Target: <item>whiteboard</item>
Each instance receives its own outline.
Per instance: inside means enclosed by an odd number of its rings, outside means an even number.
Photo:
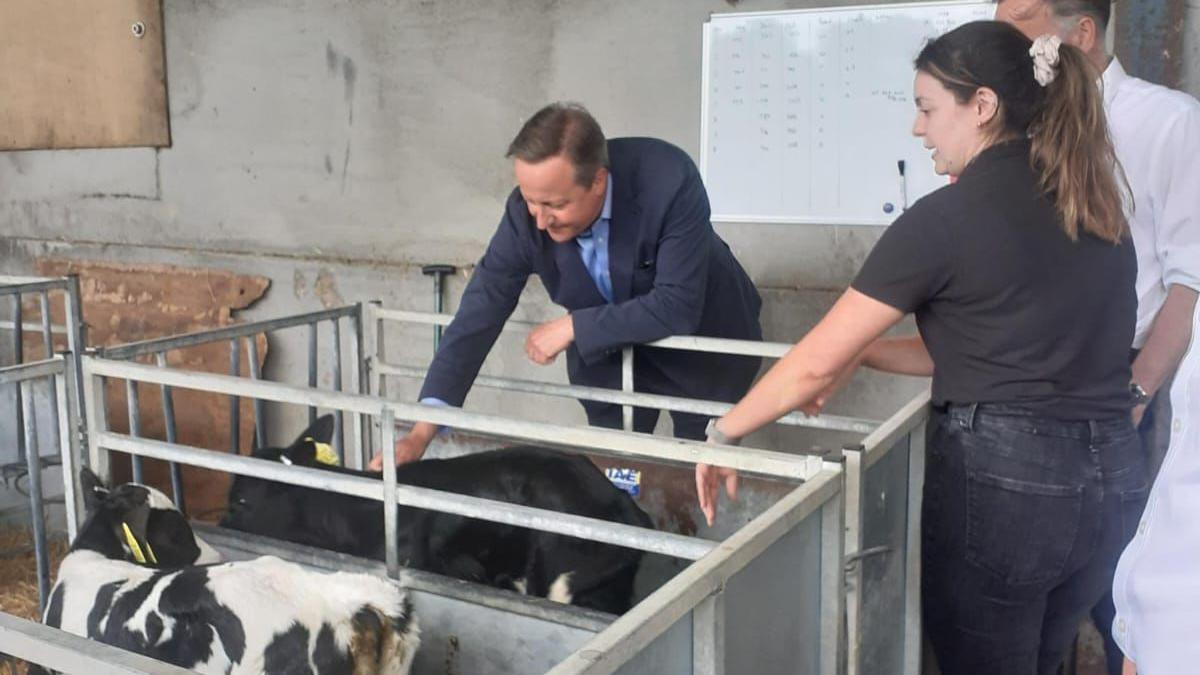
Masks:
[[[715,221],[888,225],[912,202],[949,182],[934,173],[930,152],[910,133],[916,109],[911,99],[913,61],[927,40],[969,21],[994,18],[994,3],[957,1],[846,7],[773,12],[713,14],[704,26],[702,83],[701,166]],[[901,181],[898,161],[904,160],[905,178]]]

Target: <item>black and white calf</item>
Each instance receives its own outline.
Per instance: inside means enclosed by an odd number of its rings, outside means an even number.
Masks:
[[[147,486],[126,484],[109,491],[85,468],[80,479],[90,515],[61,565],[44,618],[45,624],[203,673],[310,673],[323,674],[408,673],[420,640],[407,595],[393,583],[366,574],[320,574],[274,557],[219,564],[202,564],[201,548],[186,520],[163,494]]]
[[[400,560],[410,567],[617,614],[631,607],[634,581],[643,552],[566,536],[401,506],[399,510],[398,541]],[[398,483],[556,511],[649,528],[653,523],[628,494],[618,489],[586,458],[528,446],[479,453],[450,459],[431,459],[397,466]],[[221,525],[234,529],[359,556],[384,558],[383,508],[376,501],[241,476],[234,479],[229,498],[230,511]],[[331,441],[333,417],[323,416],[290,447],[261,449],[254,453],[255,458],[379,479],[379,474],[355,471],[318,462],[318,447]]]

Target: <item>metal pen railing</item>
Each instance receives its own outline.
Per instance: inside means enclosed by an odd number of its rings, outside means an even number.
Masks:
[[[623,428],[632,432],[632,411],[635,406],[719,417],[733,407],[725,402],[634,392],[634,347],[626,346],[622,351],[622,390],[541,382],[511,378],[480,376],[474,382],[480,386],[553,396],[620,404],[623,409]],[[376,337],[363,342],[372,393],[381,393],[387,389],[380,384],[380,378],[391,376],[417,378],[425,376],[422,369],[390,362],[386,356],[382,339],[385,322],[410,323],[439,326],[448,326],[454,315],[381,308],[377,303],[365,303],[363,309],[363,325]],[[639,346],[730,355],[755,356],[766,358],[781,358],[793,345],[787,344],[695,336],[676,336],[655,341]],[[793,413],[778,419],[777,424],[809,428],[867,434],[880,425],[878,421],[861,418],[832,415],[809,417],[800,413]],[[528,331],[539,324],[529,322],[507,321],[504,331]]]
[[[321,489],[371,499],[574,536],[695,560],[706,554],[715,544],[706,540],[500,502],[396,484],[395,466],[386,461],[382,484],[374,479],[295,467],[114,433],[104,425],[101,377],[230,395],[240,393],[275,402],[316,406],[380,418],[385,435],[395,418],[411,419],[431,413],[427,407],[381,400],[373,397],[287,385],[85,356],[83,360],[85,395],[89,411],[95,415],[89,430],[91,464],[103,476],[108,474],[109,450]],[[753,473],[804,481],[821,472],[823,464],[816,458],[757,450],[753,451],[602,429],[567,427],[495,417],[448,408],[434,411],[435,422],[489,435],[535,441],[560,447],[693,463],[702,461]],[[384,533],[393,557],[395,548],[395,528]],[[389,560],[389,571],[395,572],[396,560]]]
[[[361,326],[359,308],[353,305],[279,318],[252,322],[100,348],[94,353],[108,359],[129,360],[150,358],[160,367],[165,367],[172,351],[227,341],[229,345],[229,372],[233,377],[241,374],[243,353],[247,363],[246,368],[252,380],[262,381],[257,335],[264,334],[270,336],[287,329],[307,328],[307,358],[306,381],[310,387],[316,387],[319,379],[320,344],[319,327],[329,323],[331,336],[327,348],[332,374],[330,378],[334,391],[359,391],[362,380],[361,359]],[[172,444],[178,439],[178,431],[171,387],[165,385],[160,388],[160,402],[167,441]],[[241,400],[246,397],[239,391],[229,395],[229,449],[236,454],[240,448]],[[363,438],[363,416],[355,413],[351,426],[351,454],[359,467],[368,455]],[[266,412],[261,399],[251,397],[254,418],[253,439],[255,447],[265,447],[267,443]],[[126,382],[131,436],[141,436],[138,387],[131,381]],[[339,411],[335,414],[334,449],[343,464],[347,456],[343,413]],[[179,466],[170,461],[169,468],[174,502],[181,509],[185,509],[184,488]],[[142,457],[134,455],[131,461],[135,481],[142,476]],[[350,382],[346,381],[342,366],[344,360],[352,365]],[[342,322],[347,322],[350,336],[343,340]],[[309,407],[309,420],[316,420],[317,407]]]
[[[0,368],[0,386],[15,384],[21,392],[20,401],[23,413],[17,431],[27,450],[24,454],[35,556],[39,609],[45,608],[49,593],[49,559],[42,479],[43,462],[38,433],[35,384],[42,381],[48,390],[49,408],[57,413],[52,416],[54,426],[50,431],[64,472],[73,472],[76,468],[76,456],[72,443],[73,412],[69,402],[70,379],[74,369],[71,354],[62,354],[44,360]],[[68,481],[64,495],[69,536],[74,537],[78,525],[75,512],[76,496],[72,481]]]
[[[24,345],[26,333],[40,333],[44,359],[54,354],[54,334],[65,334],[67,341],[66,350],[78,355],[86,343],[86,329],[82,319],[79,280],[77,275],[53,278],[46,278],[0,275],[0,296],[8,296],[11,301],[11,321],[0,322],[0,329],[11,331],[11,347],[15,365],[26,361]],[[65,324],[53,325],[51,318],[51,293],[62,292]],[[36,323],[26,323],[24,315],[24,298],[31,295],[36,296],[41,320]],[[24,408],[19,387],[16,391],[16,428],[23,427]],[[77,422],[74,434],[81,435],[85,427],[82,416],[82,404],[76,400],[75,415]],[[26,440],[18,433],[16,450],[18,463],[25,458]],[[77,371],[72,378],[76,391],[81,384],[80,375]],[[77,449],[83,444],[82,436],[71,439]],[[58,411],[52,410],[51,415],[57,415]]]
[[[861,418],[824,415],[812,418],[794,412],[777,421],[784,425],[864,434],[861,444],[847,444],[840,454],[845,464],[845,538],[848,646],[847,671],[852,675],[860,671],[864,658],[863,642],[867,629],[863,610],[864,596],[868,594],[863,569],[869,558],[891,555],[901,556],[902,580],[901,606],[892,608],[901,613],[901,635],[888,636],[890,640],[902,640],[903,672],[909,675],[919,672],[920,643],[919,602],[920,501],[924,468],[924,423],[930,407],[927,390],[913,399],[887,421],[881,422]],[[611,403],[623,406],[623,428],[631,430],[633,406],[719,417],[733,407],[727,403],[633,392],[633,347],[625,347],[622,356],[622,390],[542,382],[506,377],[478,376],[474,384],[488,388]],[[388,362],[383,351],[385,322],[449,325],[453,315],[387,309],[371,303],[363,309],[365,331],[377,335],[365,345],[372,392],[383,392],[382,378],[391,376],[424,378],[425,369]],[[780,359],[793,345],[680,335],[649,343],[644,346]],[[891,535],[903,539],[888,545],[863,545],[869,525],[876,528],[884,517],[876,503],[898,490],[905,492],[900,504],[887,503],[887,508],[904,510],[902,533]],[[874,467],[896,449],[905,453],[902,486],[893,475],[886,478],[894,482],[883,489]],[[509,320],[503,330],[528,331],[538,324]],[[868,507],[865,500],[874,498],[876,506]]]
[[[595,645],[621,644],[596,665],[595,660],[573,658],[552,672],[611,672],[632,649],[649,643],[683,616],[691,612],[693,636],[702,659],[711,666],[724,658],[721,640],[724,611],[721,594],[725,581],[744,569],[758,555],[819,510],[821,539],[821,673],[840,658],[842,547],[841,466],[812,457],[728,447],[600,428],[560,426],[384,400],[375,397],[90,357],[82,358],[90,424],[89,436],[92,465],[101,473],[108,468],[108,453],[116,451],[376,500],[385,505],[386,570],[393,577],[399,573],[395,522],[397,506],[409,506],[588,539],[695,561],[683,572],[596,637]],[[101,378],[130,380],[145,384],[197,390],[227,395],[238,393],[271,402],[340,410],[377,419],[386,443],[395,429],[395,420],[422,419],[489,436],[539,442],[565,448],[675,462],[703,462],[802,483],[723,543],[491,500],[397,484],[395,466],[386,461],[382,480],[299,467],[115,433],[105,429]]]

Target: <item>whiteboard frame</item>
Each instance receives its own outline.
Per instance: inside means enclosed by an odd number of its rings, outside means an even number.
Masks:
[[[780,10],[744,12],[710,12],[708,20],[704,22],[702,32],[702,48],[700,150],[699,169],[707,190],[707,170],[709,158],[708,141],[708,117],[711,39],[710,34],[713,17],[725,17],[748,18],[785,16],[816,13],[853,12],[869,10],[904,8],[932,8],[990,4],[985,0],[932,0],[917,2],[901,2]],[[895,215],[876,218],[767,216],[752,216],[711,213],[710,221],[722,223],[740,223],[887,226],[902,214],[903,210]]]

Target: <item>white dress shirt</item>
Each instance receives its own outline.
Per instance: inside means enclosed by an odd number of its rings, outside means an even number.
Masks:
[[[1177,675],[1200,672],[1200,487],[1200,305],[1196,306],[1192,322],[1192,340],[1169,393],[1173,412],[1169,447],[1135,536],[1121,556],[1114,580],[1113,598],[1117,612],[1112,634],[1126,656],[1136,663],[1139,675]]]
[[[1200,305],[1193,318],[1192,341],[1178,369],[1170,394],[1173,415],[1169,447],[1136,533],[1121,557],[1115,574],[1113,596],[1117,612],[1112,634],[1125,654],[1138,665],[1140,675],[1166,675],[1196,672],[1200,661],[1200,505]],[[1138,259],[1137,292],[1139,302],[1134,347],[1142,346],[1171,284],[1181,284],[1200,291],[1200,103],[1188,95],[1129,76],[1114,57],[1103,76],[1105,106],[1114,146],[1131,188],[1133,204],[1126,206]]]
[[[1169,285],[1179,284],[1200,290],[1200,104],[1192,96],[1129,76],[1114,57],[1102,76],[1105,107],[1115,151],[1128,179],[1133,199],[1132,209],[1126,208],[1136,249],[1138,268],[1136,287],[1138,299],[1137,322],[1133,346],[1140,349],[1165,299]]]

